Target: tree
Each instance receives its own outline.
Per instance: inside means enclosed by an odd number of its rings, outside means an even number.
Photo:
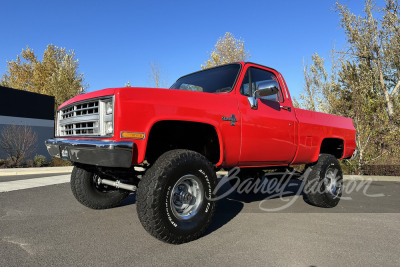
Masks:
[[[150,79],[156,88],[165,88],[168,86],[166,81],[162,77],[162,69],[159,63],[155,62],[150,62]]]
[[[304,73],[305,77],[305,93],[301,97],[301,105],[307,109],[327,112],[352,118],[357,132],[356,141],[358,156],[354,161],[347,161],[346,166],[350,166],[353,171],[359,173],[363,172],[364,166],[372,164],[399,164],[400,149],[397,140],[400,133],[399,91],[400,83],[400,37],[399,6],[397,1],[386,0],[383,8],[376,7],[372,0],[366,0],[364,10],[364,16],[358,16],[350,12],[346,6],[336,3],[337,10],[341,20],[341,25],[345,32],[347,41],[347,47],[340,51],[333,50],[333,55],[330,75],[326,75],[324,67],[324,60],[315,53],[312,57],[312,63],[309,69],[305,63]],[[335,60],[335,56],[340,56],[339,60]]]
[[[31,127],[27,126],[13,125],[9,125],[4,127],[0,134],[0,148],[9,158],[14,166],[20,166],[24,159],[30,156],[36,151],[37,147],[37,134],[33,131]]]
[[[299,104],[303,109],[328,113],[333,113],[332,107],[335,97],[333,93],[337,84],[337,60],[335,57],[335,48],[332,51],[330,73],[327,72],[325,68],[325,59],[321,57],[316,53],[313,54],[311,58],[312,62],[310,66],[306,63],[303,62],[303,71],[305,84],[303,89],[305,94],[300,94],[301,103],[299,103],[295,100],[298,106]]]
[[[346,6],[335,3],[341,19],[341,25],[345,32],[347,39],[347,50],[338,52],[346,57],[342,59],[338,82],[339,87],[336,91],[337,101],[335,105],[337,113],[353,118],[354,124],[357,131],[356,141],[359,155],[355,163],[357,171],[362,171],[364,165],[380,162],[386,164],[394,163],[399,156],[398,137],[400,133],[400,124],[398,108],[398,92],[400,85],[400,33],[399,6],[397,1],[386,0],[383,8],[376,7],[374,1],[366,0],[364,8],[364,16],[355,16]]]
[[[328,76],[325,70],[324,65],[324,59],[320,57],[316,52],[312,57],[313,62],[309,68],[308,64],[303,62],[303,69],[305,84],[304,88],[305,94],[300,94],[300,98],[302,101],[301,105],[306,109],[314,111],[320,111],[325,110],[327,103],[325,102],[326,98],[323,88],[327,83]]]
[[[51,44],[47,46],[44,52],[42,61],[38,60],[37,56],[32,49],[28,47],[22,51],[21,56],[18,55],[16,60],[7,61],[8,68],[1,80],[1,84],[8,87],[54,96],[56,106],[60,105],[67,100],[84,91],[87,87],[84,83],[84,74],[78,72],[79,60],[75,58],[75,52],[71,50],[67,52],[65,48],[60,48]]]
[[[394,101],[399,90],[400,86],[400,21],[399,4],[397,0],[385,0],[385,7],[377,9],[373,0],[366,0],[364,9],[365,17],[357,16],[351,13],[347,7],[339,3],[335,3],[341,19],[341,26],[345,31],[348,46],[347,51],[343,51],[344,54],[348,55],[350,59],[358,64],[367,64],[368,68],[372,70],[372,74],[375,78],[376,82],[374,89],[377,95],[381,95],[386,105],[386,111],[391,119],[394,114]],[[382,18],[377,19],[374,12]]]
[[[215,49],[211,52],[210,57],[205,63],[205,65],[201,65],[202,69],[204,69],[224,64],[231,63],[239,61],[246,61],[250,56],[249,52],[245,50],[244,41],[236,38],[232,33],[226,32],[224,36],[219,38],[219,39],[215,45]]]

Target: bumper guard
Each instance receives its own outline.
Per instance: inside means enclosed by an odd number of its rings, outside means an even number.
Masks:
[[[67,139],[57,138],[53,139],[50,139],[45,142],[49,155],[74,162],[91,165],[109,167],[122,167],[129,168],[132,164],[133,147],[134,143],[130,141],[118,141],[90,139]]]

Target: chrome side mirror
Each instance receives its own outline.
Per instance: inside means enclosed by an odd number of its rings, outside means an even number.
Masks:
[[[257,86],[257,89],[251,97],[248,97],[248,100],[252,109],[257,109],[258,107],[258,103],[257,98],[259,97],[263,97],[273,95],[278,93],[279,91],[279,86],[277,82],[272,80],[268,81],[262,82]]]
[[[277,82],[272,80],[268,81],[267,81],[260,83],[257,87],[257,91],[256,89],[255,94],[258,93],[259,96],[262,97],[273,95],[278,93],[279,91],[279,86]]]

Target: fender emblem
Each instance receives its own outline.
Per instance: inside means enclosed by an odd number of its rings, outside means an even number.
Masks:
[[[231,126],[235,126],[235,124],[237,121],[237,120],[234,114],[232,114],[231,117],[222,117],[222,120],[225,121],[231,121]]]

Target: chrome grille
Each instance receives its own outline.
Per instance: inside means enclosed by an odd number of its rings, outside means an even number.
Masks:
[[[113,114],[105,114],[105,107],[106,103],[114,100],[110,97],[108,97],[103,99],[89,100],[82,102],[78,102],[61,109],[58,113],[57,127],[57,131],[56,135],[61,137],[78,136],[106,136],[105,131],[105,127],[104,125],[106,121],[113,121]]]
[[[74,135],[94,135],[99,133],[99,131],[98,122],[83,122],[81,123],[75,123],[67,124],[64,126],[64,130],[62,130],[62,134],[63,136]]]
[[[98,114],[99,112],[99,101],[92,101],[94,102],[90,102],[76,105],[62,110],[62,118],[64,119],[72,117],[85,115],[90,114]]]

